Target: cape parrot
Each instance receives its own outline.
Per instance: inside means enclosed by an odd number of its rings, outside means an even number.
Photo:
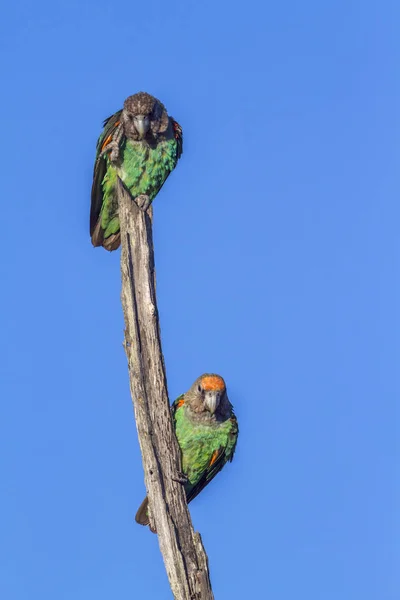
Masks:
[[[224,380],[220,375],[207,373],[199,377],[193,384],[189,391],[177,398],[171,408],[174,428],[181,451],[182,467],[187,503],[193,500],[224,466],[228,461],[232,461],[236,446],[238,435],[238,424],[228,397]],[[147,497],[137,511],[135,519],[138,524],[149,525]]]
[[[169,117],[163,103],[145,92],[140,92],[127,98],[122,109],[104,121],[104,128],[97,142],[91,197],[90,226],[91,241],[94,246],[101,246],[110,251],[117,249],[120,244],[120,236],[116,188],[118,176],[142,209],[146,210],[161,188],[169,175],[175,167],[182,153],[182,128],[173,118]]]

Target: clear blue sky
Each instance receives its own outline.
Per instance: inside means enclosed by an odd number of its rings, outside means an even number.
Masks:
[[[398,570],[400,555],[398,418],[400,339],[399,197],[400,5],[394,1],[223,2],[52,2],[40,0],[33,2],[12,1],[3,6],[0,27],[1,51],[2,219],[0,383],[0,457],[1,487],[0,596],[6,600],[98,600],[171,597],[155,535],[134,523],[134,514],[144,495],[143,476],[128,386],[120,296],[119,254],[92,248],[88,233],[90,191],[95,145],[103,119],[120,108],[125,97],[142,89],[159,97],[184,129],[184,157],[156,200],[154,229],[159,305],[171,400],[205,370],[223,374],[241,426],[236,458],[191,506],[191,514],[208,550],[216,599],[327,600],[394,600],[400,593]]]

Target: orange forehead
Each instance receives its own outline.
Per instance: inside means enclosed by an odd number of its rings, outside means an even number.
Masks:
[[[215,391],[224,390],[225,388],[225,383],[222,377],[212,375],[210,376],[206,376],[202,378],[202,384],[203,388],[207,391]]]

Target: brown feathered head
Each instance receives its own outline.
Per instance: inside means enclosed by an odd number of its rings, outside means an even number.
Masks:
[[[145,92],[140,92],[127,98],[124,103],[124,107],[121,115],[121,119],[126,137],[136,141],[144,139],[149,136],[154,138],[166,132],[169,124],[169,118],[166,110],[163,104],[154,97]]]
[[[184,396],[184,403],[189,409],[193,416],[202,419],[222,421],[231,416],[232,406],[228,398],[224,379],[219,375],[212,373],[205,373],[196,380],[189,390]]]

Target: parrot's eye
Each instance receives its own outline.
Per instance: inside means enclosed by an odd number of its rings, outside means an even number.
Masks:
[[[198,391],[201,392],[202,392],[202,388],[201,385],[198,385]]]

